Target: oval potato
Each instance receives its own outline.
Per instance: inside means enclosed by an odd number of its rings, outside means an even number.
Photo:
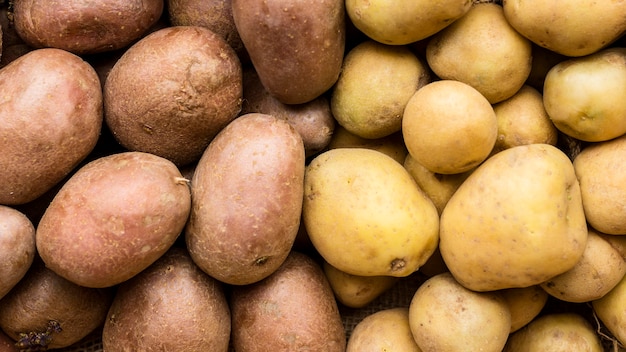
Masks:
[[[25,214],[11,207],[0,205],[0,299],[4,296],[24,277],[34,260],[36,252],[35,237],[35,227]]]

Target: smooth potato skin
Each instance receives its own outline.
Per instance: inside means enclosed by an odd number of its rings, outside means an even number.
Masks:
[[[206,28],[194,26],[179,26],[160,29],[143,38],[126,51],[109,72],[104,87],[104,101],[105,121],[119,143],[128,149],[156,154],[182,166],[197,161],[214,136],[240,113],[241,108],[242,90],[242,71],[240,62],[232,48],[218,35]]]
[[[102,93],[98,77],[94,69],[79,57],[63,50],[48,48],[32,51],[22,56],[0,70],[0,151],[0,204],[11,205],[24,204],[37,198],[63,179],[67,175],[89,154],[97,143],[103,121],[102,100]]]
[[[193,259],[205,272],[221,281],[231,284],[250,284],[270,275],[286,258],[294,242],[299,228],[303,197],[303,184],[305,163],[303,142],[300,136],[287,122],[265,114],[251,113],[239,117],[220,132],[211,143],[196,166],[191,185],[192,207],[190,218],[185,231],[186,243]]]
[[[221,283],[202,272],[193,262],[183,247],[173,247],[151,266],[133,278],[120,285],[107,316],[102,333],[103,349],[109,352],[124,351],[228,351],[231,324],[228,303]]]
[[[232,319],[232,343],[235,350],[239,352],[293,351],[344,352],[346,347],[345,333],[333,293],[321,268],[312,258],[293,250],[276,272],[260,282],[247,286],[237,286],[233,288],[230,299]]]
[[[300,104],[314,99],[329,89],[337,81],[341,68],[345,46],[345,6],[343,0],[334,0],[322,2],[311,0],[301,1],[279,0],[232,0],[232,11],[235,24],[253,65],[268,92],[285,104]]]
[[[0,328],[14,340],[18,339],[20,333],[37,332],[44,332],[50,319],[58,322],[62,330],[58,333],[54,333],[49,348],[60,348],[69,346],[81,340],[103,323],[113,298],[113,290],[108,288],[89,288],[77,285],[59,276],[44,266],[41,261],[36,260],[24,278],[0,302]]]
[[[191,201],[187,183],[173,163],[163,158],[151,154],[138,152],[125,152],[99,158],[83,166],[63,185],[50,204],[41,219],[37,228],[36,237],[37,250],[47,266],[61,276],[80,285],[91,287],[108,287],[123,282],[149,266],[171,247],[182,230],[188,217]]]
[[[164,0],[127,0],[97,1],[81,0],[77,1],[41,0],[22,0],[14,2],[13,14],[15,27],[18,34],[28,44],[36,48],[51,47],[63,49],[76,54],[90,54],[119,49],[128,45],[133,41],[139,38],[153,25],[159,20],[164,9]]]
[[[33,262],[36,250],[35,243],[35,228],[26,215],[17,210],[7,206],[0,206],[0,299],[6,295],[24,276]]]

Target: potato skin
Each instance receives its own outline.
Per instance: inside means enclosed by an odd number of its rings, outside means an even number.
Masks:
[[[276,0],[267,1],[261,0],[232,0],[232,10],[235,24],[253,65],[256,69],[263,84],[269,93],[285,104],[300,104],[314,99],[329,89],[337,81],[341,68],[345,46],[345,6],[343,0],[334,0],[322,2],[310,0],[304,1]]]
[[[0,151],[0,204],[11,205],[24,204],[37,198],[63,179],[88,155],[97,143],[102,124],[102,93],[98,77],[94,69],[79,57],[61,49],[46,48],[32,51],[22,56],[0,70]]]
[[[52,340],[47,348],[60,348],[69,346],[81,340],[103,323],[113,298],[113,290],[108,288],[89,288],[77,285],[59,276],[44,266],[42,262],[37,259],[23,279],[0,302],[0,328],[9,335],[12,339],[17,340],[20,333],[37,332],[45,332],[48,322],[52,320],[58,322],[61,328],[61,332],[52,334]]]
[[[108,287],[122,282],[137,274],[155,261],[171,247],[182,230],[188,217],[191,202],[189,188],[176,166],[168,160],[148,153],[134,152],[125,152],[99,158],[80,168],[63,186],[55,196],[42,217],[37,228],[36,237],[37,250],[47,266],[61,276],[80,285],[91,287]]]
[[[266,279],[249,286],[234,286],[230,302],[232,318],[232,343],[235,351],[246,352],[284,351],[339,352],[345,351],[346,345],[345,333],[333,293],[320,266],[309,257],[293,250],[280,268]]]
[[[25,214],[17,210],[7,206],[0,205],[0,299],[6,295],[24,276],[33,262],[36,250],[35,243],[35,227]]]
[[[121,0],[97,1],[81,0],[72,2],[55,0],[23,0],[14,2],[13,14],[15,27],[18,34],[28,44],[36,48],[51,47],[63,49],[76,54],[90,54],[118,49],[126,46],[143,35],[154,24],[159,20],[164,8],[164,0]]]
[[[191,185],[192,203],[190,218],[185,231],[186,243],[192,257],[202,270],[221,281],[237,285],[248,284],[258,281],[274,272],[286,258],[298,232],[301,216],[305,159],[303,141],[294,128],[285,121],[266,114],[252,113],[238,117],[219,133],[211,143],[196,166]]]
[[[102,333],[103,349],[109,352],[124,351],[228,351],[231,324],[230,313],[223,287],[221,283],[202,272],[193,262],[185,249],[181,247],[173,247],[152,265],[141,273],[120,285],[107,316]]]
[[[120,144],[131,150],[146,152],[161,156],[181,166],[197,161],[214,136],[240,113],[241,108],[242,88],[242,77],[241,64],[232,48],[218,35],[204,27],[178,26],[160,29],[143,38],[127,50],[108,73],[104,88],[105,122]]]

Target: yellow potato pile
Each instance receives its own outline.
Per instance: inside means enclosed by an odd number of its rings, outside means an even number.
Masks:
[[[416,352],[491,351],[599,351],[626,346],[626,45],[626,2],[510,0],[495,1],[361,0],[301,1],[279,0],[164,0],[111,2],[71,7],[61,2],[12,1],[3,11],[3,59],[0,63],[0,294],[0,351],[24,351],[34,348],[76,348],[92,337],[106,351],[412,351]],[[380,307],[380,299],[405,280],[420,280],[409,301]],[[346,314],[368,311],[358,323],[348,329]],[[63,21],[46,21],[53,9]]]

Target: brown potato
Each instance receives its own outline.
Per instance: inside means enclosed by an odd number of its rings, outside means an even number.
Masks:
[[[232,0],[232,8],[235,24],[252,62],[268,92],[282,102],[288,104],[299,104],[313,100],[331,88],[338,78],[341,68],[345,47],[345,6],[343,0],[320,1],[260,0]]]
[[[97,159],[80,168],[63,186],[55,196],[42,217],[36,231],[37,250],[47,266],[61,276],[77,284],[89,287],[107,287],[121,283],[145,269],[169,249],[181,232],[187,220],[191,204],[189,186],[174,164],[163,158],[148,153],[126,152],[111,155]]]
[[[152,265],[136,276],[120,285],[108,313],[102,332],[103,349],[110,352],[119,351],[228,351],[231,323],[230,313],[223,287],[221,283],[202,272],[192,261],[185,249],[178,247],[173,247]]]
[[[59,276],[44,266],[43,262],[36,260],[22,281],[0,301],[0,328],[13,339],[21,343],[20,349],[25,351],[27,347],[32,347],[34,352],[36,347],[60,348],[69,346],[79,341],[92,332],[103,323],[113,297],[113,289],[89,288],[77,285]],[[22,338],[21,334],[35,333],[40,334],[46,333],[50,322],[55,322],[62,331],[51,331],[43,336],[50,336],[50,340],[44,338],[40,342],[35,339]]]
[[[20,352],[20,351],[15,345],[15,341],[8,336],[7,334],[0,330],[0,352]]]
[[[248,284],[258,281],[274,272],[286,258],[294,242],[299,228],[303,197],[303,183],[305,162],[303,141],[294,128],[285,121],[266,114],[251,113],[239,117],[220,132],[211,143],[196,166],[192,183],[192,209],[185,233],[187,246],[193,259],[201,269],[221,281],[231,284]]]
[[[235,350],[250,352],[283,351],[341,352],[346,350],[346,337],[339,311],[331,289],[325,276],[319,265],[309,257],[293,250],[278,270],[264,280],[248,286],[234,286],[231,294],[232,330],[232,343]]]
[[[28,270],[32,263],[35,257],[36,248],[35,243],[35,228],[30,220],[24,214],[17,210],[7,206],[0,205],[0,299],[4,296],[21,280]]]
[[[13,14],[15,28],[20,37],[28,44],[37,48],[50,47],[62,49],[78,54],[96,53],[118,49],[126,46],[143,35],[161,16],[164,6],[164,0],[117,0],[101,2],[85,1],[74,1],[70,2],[55,0],[40,1],[32,0],[14,1]]]
[[[330,107],[330,103],[327,97],[322,95],[309,102],[301,104],[285,104],[281,102],[269,93],[262,84],[254,68],[249,68],[243,71],[243,101],[241,114],[252,113],[262,113],[272,115],[278,118],[285,120],[296,129],[302,138],[305,148],[306,156],[310,156],[315,154],[327,147],[333,135],[335,129],[336,123]]]
[[[0,70],[0,136],[0,204],[10,205],[27,203],[37,198],[63,179],[91,152],[97,142],[102,124],[102,93],[97,74],[93,68],[79,57],[64,50],[49,48],[31,51]]]
[[[203,27],[179,26],[160,29],[143,38],[127,50],[109,72],[104,87],[104,107],[106,123],[120,144],[130,150],[152,153],[170,160],[180,166],[197,161],[214,136],[240,113],[241,108],[242,88],[242,76],[241,65],[233,49],[218,35]]]

